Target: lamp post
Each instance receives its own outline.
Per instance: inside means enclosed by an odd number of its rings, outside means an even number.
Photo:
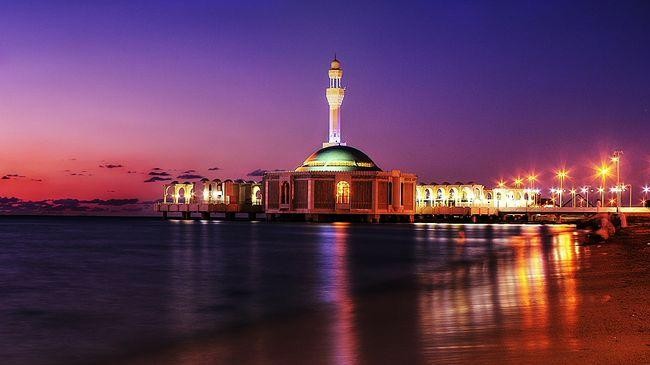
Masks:
[[[555,195],[558,190],[554,188],[551,188],[550,190],[551,194],[551,198],[553,205],[554,207],[555,205],[556,199],[556,195]]]
[[[600,205],[603,206],[604,206],[605,202],[604,201],[604,193],[605,189],[603,187],[599,187],[598,190],[598,191],[600,194]]]
[[[562,199],[564,188],[563,190],[564,179],[568,177],[568,171],[563,169],[557,172],[557,176],[559,180],[560,184],[559,193],[559,197],[560,209],[563,205],[563,199]]]
[[[576,189],[572,188],[570,191],[572,198],[572,205],[575,209],[576,205],[576,199],[575,201],[576,193]]]
[[[611,157],[611,161],[616,164],[616,183],[617,193],[616,202],[617,208],[620,208],[620,203],[622,195],[622,189],[620,179],[620,166],[621,156],[623,155],[623,151],[621,150],[617,150],[613,152],[613,157]]]
[[[584,194],[585,194],[585,198],[587,205],[588,208],[589,206],[589,186],[583,186],[585,187],[581,188],[581,193]]]
[[[650,186],[646,185],[642,188],[643,195],[644,193],[642,204],[643,207],[645,207],[647,199],[647,195],[650,191]]]
[[[537,205],[537,195],[536,190],[534,187],[534,183],[535,183],[537,179],[537,175],[533,173],[530,173],[527,178],[529,185],[529,187],[534,194],[534,205]]]
[[[598,169],[598,174],[601,178],[601,185],[598,190],[601,194],[600,201],[601,199],[601,206],[605,206],[604,197],[604,193],[606,186],[606,179],[609,174],[610,169],[609,166],[605,165],[606,164],[601,164],[601,165]]]
[[[626,186],[625,184],[625,188],[629,188],[629,207],[632,207],[632,186],[631,184],[627,184]]]
[[[531,173],[527,178],[527,179],[529,183],[529,187],[530,189],[534,189],[534,182],[538,181],[537,180],[537,175],[536,175],[533,173]]]

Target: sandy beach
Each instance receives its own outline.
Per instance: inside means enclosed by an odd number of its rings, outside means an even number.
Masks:
[[[571,270],[559,270],[548,267],[545,272],[553,274],[539,285],[530,279],[525,288],[517,287],[519,302],[508,305],[507,285],[501,283],[502,293],[486,292],[474,288],[468,297],[459,297],[466,286],[474,264],[461,265],[450,274],[436,273],[440,277],[417,288],[396,284],[394,288],[379,288],[358,297],[343,296],[334,304],[306,312],[291,313],[222,333],[117,361],[132,364],[337,364],[360,363],[366,364],[451,363],[511,364],[527,363],[550,364],[637,364],[650,363],[650,226],[637,225],[626,229],[608,243],[573,247],[572,251],[552,251],[549,255],[575,255]],[[533,266],[522,267],[516,275],[529,274]],[[489,271],[488,262],[478,266],[478,270]],[[496,310],[489,302],[501,303]],[[493,300],[495,296],[506,297],[499,300]]]

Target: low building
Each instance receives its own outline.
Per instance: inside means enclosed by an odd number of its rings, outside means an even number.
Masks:
[[[165,217],[170,213],[180,213],[182,217],[187,218],[191,217],[192,213],[201,213],[202,218],[209,218],[212,213],[225,213],[229,218],[238,213],[248,213],[250,217],[255,217],[255,214],[263,212],[263,186],[261,182],[238,180],[216,180],[202,179],[200,189],[197,189],[197,182],[172,182],[163,186],[163,201],[154,205],[154,211],[162,213]]]
[[[473,183],[464,184],[460,182],[453,183],[439,183],[421,184],[417,186],[416,201],[416,214],[422,219],[451,216],[464,217],[470,217],[475,221],[480,217],[490,217],[497,216],[500,210],[511,208],[525,208],[535,206],[539,191],[532,189],[510,188],[505,186],[487,190],[484,185]]]

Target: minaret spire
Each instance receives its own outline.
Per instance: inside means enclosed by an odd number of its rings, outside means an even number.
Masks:
[[[346,144],[341,142],[341,107],[345,92],[345,88],[342,87],[341,82],[343,73],[340,62],[336,57],[336,52],[328,73],[329,75],[329,86],[326,90],[326,95],[329,106],[329,138],[328,142],[324,143],[322,147],[326,147],[336,145],[344,145]]]

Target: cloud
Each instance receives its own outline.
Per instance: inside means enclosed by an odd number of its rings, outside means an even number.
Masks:
[[[197,171],[195,170],[187,170],[182,173],[184,174],[189,174],[194,173]]]
[[[40,182],[44,181],[41,179],[36,179],[32,178],[31,181]]]
[[[15,174],[7,174],[3,176],[0,179],[7,180],[12,179],[23,178],[26,176]]]
[[[125,167],[123,165],[119,164],[102,164],[104,165],[99,165],[100,168],[106,168],[110,169],[119,168]]]
[[[52,204],[53,203],[57,205],[74,206],[75,206],[79,205],[80,201],[80,200],[77,199],[66,198],[62,199],[58,199],[52,200]]]
[[[159,172],[155,171],[152,171],[147,175],[152,176],[169,176],[171,175],[167,172],[163,171]]]
[[[135,174],[139,172],[135,171],[129,170],[128,169],[127,174]]]
[[[220,167],[212,167],[207,169],[210,171],[215,171],[220,170]]]
[[[150,170],[155,171],[161,171],[162,169],[158,167],[154,167],[156,168],[153,168]]]
[[[19,203],[20,199],[13,197],[0,197],[0,205],[17,203],[18,201]]]
[[[264,176],[264,174],[272,170],[257,169],[248,173],[247,176],[256,176],[254,177]],[[280,171],[282,170],[276,169],[272,171]]]
[[[103,206],[121,206],[133,204],[137,204],[140,200],[136,198],[126,198],[124,199],[109,199],[107,200],[97,199],[82,201],[82,203],[89,204],[95,204]]]
[[[168,181],[173,180],[169,177],[163,177],[155,176],[143,181],[146,183],[156,182],[163,181]]]
[[[177,178],[187,180],[191,180],[202,179],[203,177],[203,176],[195,174],[183,174],[178,176],[177,177]]]
[[[7,214],[59,214],[89,212],[91,213],[104,212],[143,212],[150,206],[139,202],[138,198],[109,199],[105,200],[101,199],[86,200],[82,200],[71,198],[65,198],[49,200],[33,201],[27,201],[14,197],[0,197],[0,213]]]

